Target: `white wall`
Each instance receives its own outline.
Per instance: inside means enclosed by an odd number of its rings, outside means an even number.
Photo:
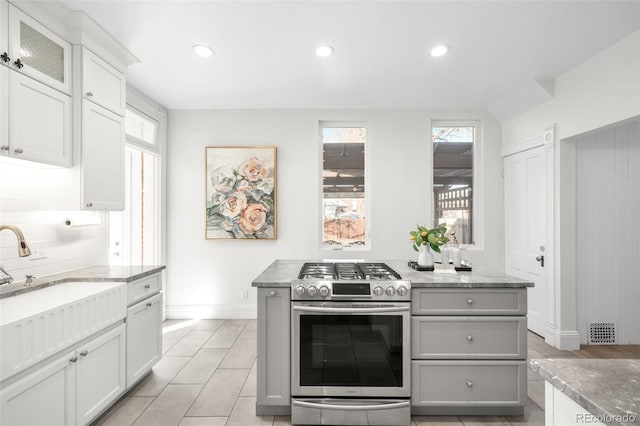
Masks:
[[[588,322],[612,322],[616,324],[618,344],[640,344],[640,311],[637,306],[640,299],[640,246],[640,223],[638,219],[640,212],[640,118],[632,122],[576,138],[577,158],[577,195],[577,267],[578,327],[582,343],[586,345],[588,338]]]
[[[484,249],[466,253],[466,257],[476,264],[499,270],[503,269],[502,238],[502,191],[500,145],[500,124],[487,113],[467,111],[374,110],[370,111],[280,110],[211,110],[207,111],[170,111],[168,146],[168,242],[167,265],[167,317],[255,317],[255,290],[250,290],[250,282],[276,258],[309,259],[342,257],[376,259],[412,259],[417,256],[409,244],[408,233],[417,224],[431,224],[431,187],[430,120],[435,119],[475,119],[483,122],[484,200]],[[225,241],[204,239],[204,153],[206,145],[277,145],[277,241]],[[364,121],[369,123],[372,178],[367,184],[372,203],[372,249],[368,252],[327,252],[320,249],[320,152],[318,129],[319,121]],[[242,290],[249,290],[249,300],[240,299]]]
[[[556,137],[554,142],[555,168],[554,174],[555,178],[554,201],[556,269],[554,273],[555,289],[555,309],[549,312],[551,322],[556,324],[555,345],[563,349],[577,349],[578,340],[577,323],[576,252],[576,216],[581,214],[576,209],[574,194],[576,189],[576,141],[568,139],[573,136],[640,115],[640,31],[636,31],[556,79],[553,99],[535,107],[504,123],[502,127],[502,141],[505,146],[527,140],[538,135],[555,123]]]

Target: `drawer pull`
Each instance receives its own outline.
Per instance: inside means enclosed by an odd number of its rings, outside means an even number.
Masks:
[[[466,383],[466,384],[468,388],[472,388],[473,387],[473,383],[471,381],[467,380]]]
[[[77,356],[73,356],[69,361],[72,363],[73,363],[77,362],[78,358]]]
[[[473,336],[469,335],[467,335],[466,338],[469,342],[472,342],[473,340]]]
[[[277,294],[277,291],[273,290],[268,294],[273,297],[276,296],[277,296],[278,292]]]
[[[149,289],[150,288],[150,284],[146,284],[144,287],[145,289]]]
[[[467,303],[468,305],[472,305],[474,302],[474,300],[472,299],[467,299]]]
[[[88,349],[87,351],[86,349],[82,351],[81,350],[80,355],[84,357],[85,355],[86,357],[88,353]]]
[[[147,307],[151,307],[152,306],[152,302],[147,302],[146,305]]]

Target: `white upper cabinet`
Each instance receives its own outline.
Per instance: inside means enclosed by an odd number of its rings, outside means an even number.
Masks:
[[[8,60],[9,57],[8,52],[8,4],[6,0],[0,0],[0,58],[0,64],[5,64]]]
[[[68,94],[71,94],[71,44],[66,41],[34,19],[12,5],[9,5],[8,16],[9,20],[8,27],[8,58],[1,59],[11,68],[29,76],[53,88]]]
[[[121,116],[125,116],[126,92],[126,84],[124,74],[119,71],[89,50],[83,47],[81,52],[82,56],[82,97],[96,103]]]

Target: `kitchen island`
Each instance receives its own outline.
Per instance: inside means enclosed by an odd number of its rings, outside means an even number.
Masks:
[[[526,289],[534,284],[511,276],[475,267],[471,272],[457,272],[452,268],[442,268],[438,264],[434,272],[417,272],[400,259],[384,262],[405,280],[410,281],[411,293],[411,376],[411,413],[416,414],[522,415],[526,401],[526,346]],[[251,283],[258,288],[258,387],[256,412],[260,415],[287,415],[291,409],[291,282],[296,279],[301,268],[306,260],[276,260]]]

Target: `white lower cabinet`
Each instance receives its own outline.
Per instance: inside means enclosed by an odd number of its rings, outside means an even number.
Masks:
[[[97,337],[54,359],[35,371],[3,388],[0,392],[0,424],[7,425],[51,426],[58,425],[86,425],[120,396],[125,391],[125,324],[121,325]]]
[[[151,369],[162,357],[162,332],[161,328],[162,306],[162,294],[157,294],[128,308],[127,313],[127,353],[126,357],[127,363],[127,387],[129,388],[147,374]]]

